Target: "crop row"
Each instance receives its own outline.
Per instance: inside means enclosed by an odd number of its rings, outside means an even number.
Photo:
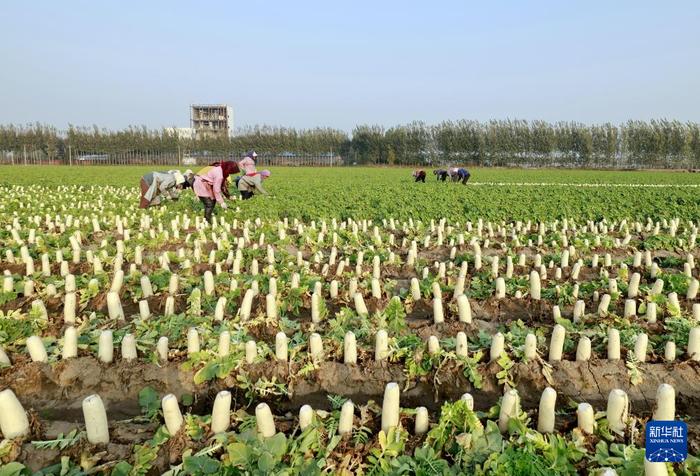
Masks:
[[[165,442],[181,440],[200,450],[195,454],[189,453],[166,474],[173,475],[197,463],[220,467],[267,471],[287,469],[299,470],[303,463],[295,458],[293,441],[306,441],[305,458],[315,459],[325,454],[310,473],[315,474],[329,464],[330,454],[338,445],[361,444],[377,437],[380,451],[374,450],[362,461],[353,463],[367,467],[369,474],[378,471],[405,474],[394,466],[392,459],[404,457],[403,450],[411,437],[415,446],[420,443],[443,475],[450,464],[439,456],[441,452],[470,457],[460,466],[477,470],[481,474],[498,470],[498,465],[515,463],[488,452],[506,442],[506,446],[533,443],[532,464],[551,464],[551,469],[567,473],[579,470],[587,463],[598,466],[597,473],[612,476],[619,473],[604,464],[611,463],[627,471],[639,466],[638,455],[618,443],[610,443],[610,450],[617,451],[622,447],[630,459],[622,465],[609,452],[609,443],[621,438],[636,439],[637,426],[644,421],[632,416],[627,394],[619,388],[609,393],[605,411],[596,413],[591,405],[585,402],[563,411],[557,409],[557,392],[549,386],[542,393],[537,411],[528,413],[521,408],[518,390],[507,390],[497,404],[485,413],[475,411],[473,399],[467,392],[456,402],[443,405],[440,416],[431,423],[429,411],[424,406],[413,409],[400,407],[401,392],[397,383],[388,383],[385,388],[381,408],[372,403],[358,408],[351,400],[336,397],[331,411],[315,410],[309,405],[301,406],[296,420],[286,416],[275,418],[266,403],[256,405],[254,417],[231,410],[232,394],[224,390],[217,394],[210,414],[203,417],[191,414],[183,415],[177,398],[170,393],[162,397],[159,410],[153,395],[144,408],[150,418],[162,418],[164,423],[147,443],[133,448],[129,463],[107,462],[101,469],[113,468],[113,474],[127,474],[137,468],[147,471],[154,465],[153,458]],[[34,446],[44,449],[59,444],[64,449],[79,445],[103,448],[110,443],[110,422],[100,395],[92,394],[82,400],[84,431],[75,430],[52,441],[33,441]],[[0,428],[6,439],[0,448],[19,444],[33,434],[27,412],[10,389],[0,392]],[[673,420],[676,416],[674,387],[661,383],[656,392],[655,420]],[[643,462],[645,475],[669,475],[667,464]],[[691,473],[699,463],[692,456],[680,470]],[[265,461],[258,461],[252,453],[263,444]],[[551,435],[566,426],[571,430],[565,438]],[[553,449],[567,452],[565,456],[553,458],[548,454]],[[277,452],[266,446],[271,444],[284,446]],[[536,431],[529,428],[531,417],[536,419]],[[327,445],[328,451],[322,452],[323,440]],[[394,450],[385,454],[389,444]],[[558,417],[567,421],[563,427]],[[312,446],[309,437],[317,441]],[[509,474],[502,470],[496,474]]]

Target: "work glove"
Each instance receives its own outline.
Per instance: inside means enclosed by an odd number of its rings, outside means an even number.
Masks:
[[[228,207],[226,203],[224,201],[223,203],[222,201],[221,206],[223,209],[227,209]]]

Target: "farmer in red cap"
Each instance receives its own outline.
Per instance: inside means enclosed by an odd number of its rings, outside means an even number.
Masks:
[[[230,175],[239,172],[239,164],[233,161],[215,162],[214,163],[200,170],[196,176],[193,184],[193,190],[204,206],[206,220],[211,223],[213,211],[217,202],[220,204],[223,209],[227,208],[224,197],[230,198],[227,187],[227,180]]]

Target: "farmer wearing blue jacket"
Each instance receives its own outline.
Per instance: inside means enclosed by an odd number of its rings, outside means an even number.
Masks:
[[[449,174],[453,182],[461,182],[466,185],[470,177],[470,174],[468,170],[463,168],[452,168],[449,170]]]

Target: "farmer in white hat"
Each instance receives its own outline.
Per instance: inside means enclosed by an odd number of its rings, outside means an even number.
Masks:
[[[238,164],[240,170],[244,175],[248,175],[252,176],[256,174],[256,169],[257,153],[253,150],[249,150],[245,155],[245,156]]]
[[[159,205],[165,197],[175,200],[177,200],[180,190],[191,185],[180,172],[175,170],[168,172],[153,172],[146,174],[141,178],[140,185],[141,193],[140,208],[146,208],[150,206]]]

